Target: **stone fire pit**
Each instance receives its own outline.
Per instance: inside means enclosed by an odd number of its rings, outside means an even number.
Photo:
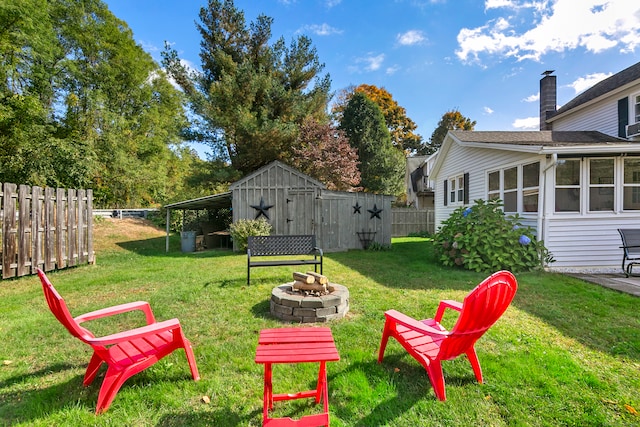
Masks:
[[[324,322],[342,318],[349,311],[349,292],[346,287],[338,284],[328,283],[327,288],[333,288],[333,291],[327,294],[318,296],[306,295],[302,292],[293,289],[293,282],[281,285],[273,289],[270,302],[270,310],[271,314],[280,319],[285,321],[301,323]]]

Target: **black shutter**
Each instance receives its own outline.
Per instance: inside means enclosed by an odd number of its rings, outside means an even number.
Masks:
[[[444,206],[447,206],[448,204],[448,180],[445,179],[444,182]]]
[[[618,104],[618,136],[622,138],[627,138],[626,131],[626,127],[629,123],[629,107],[628,98],[619,99]]]
[[[463,187],[464,195],[463,194],[464,201],[464,205],[469,204],[469,173],[465,173],[463,177]]]

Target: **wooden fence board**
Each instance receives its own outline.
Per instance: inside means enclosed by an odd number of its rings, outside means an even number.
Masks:
[[[16,210],[17,196],[16,192],[17,186],[11,183],[5,183],[3,186],[3,270],[3,279],[16,276],[16,260],[17,250],[16,237],[17,232],[16,225]]]
[[[93,251],[92,190],[61,189],[45,188],[7,183],[0,183],[0,236],[2,247],[0,267],[3,279],[22,276],[35,273],[37,268],[42,268],[48,271],[86,263],[95,263],[95,255]]]
[[[435,223],[434,210],[420,210],[404,208],[392,209],[392,237],[408,236],[410,233],[414,233],[426,231],[432,234],[434,233]]]
[[[44,226],[45,230],[44,253],[44,263],[45,271],[50,271],[55,269],[56,263],[55,239],[56,234],[55,215],[55,206],[54,189],[49,187],[45,188],[44,207]]]

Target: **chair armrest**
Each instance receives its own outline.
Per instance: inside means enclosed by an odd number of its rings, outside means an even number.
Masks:
[[[140,310],[144,312],[146,319],[148,325],[155,323],[155,318],[148,302],[142,301],[137,301],[135,302],[127,303],[105,308],[87,313],[76,317],[73,319],[79,324],[83,322],[119,314],[136,310]]]
[[[318,247],[315,247],[311,250],[318,252],[321,257],[323,257],[323,251],[322,249]]]
[[[455,310],[459,312],[462,310],[462,303],[452,300],[441,300],[438,307],[434,320],[440,323],[444,315],[445,310],[448,308]]]
[[[176,318],[164,321],[118,333],[96,338],[86,340],[92,345],[101,345],[103,346],[115,344],[121,342],[143,337],[153,334],[175,329],[180,329],[181,327],[178,319]]]
[[[391,320],[408,328],[426,335],[434,335],[445,336],[449,335],[449,332],[443,329],[437,329],[429,326],[422,322],[408,316],[395,310],[389,310],[385,312],[385,316],[387,317],[387,321]]]

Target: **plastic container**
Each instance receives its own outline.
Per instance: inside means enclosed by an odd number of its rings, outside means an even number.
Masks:
[[[185,253],[191,252],[195,252],[196,246],[196,231],[181,231],[181,251]]]

